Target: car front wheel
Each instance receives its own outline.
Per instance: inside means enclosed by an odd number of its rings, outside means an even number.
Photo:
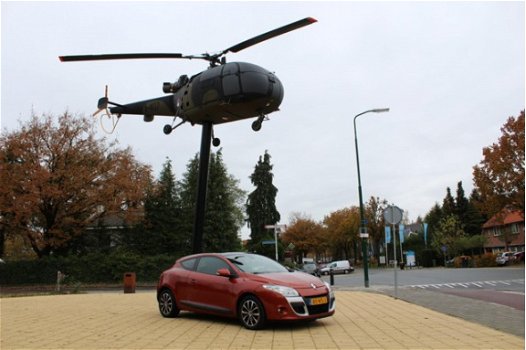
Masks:
[[[163,289],[159,295],[158,301],[159,303],[159,311],[163,317],[172,318],[178,316],[180,310],[177,307],[175,299],[172,293],[169,289]]]
[[[245,328],[253,330],[260,329],[265,325],[266,319],[265,311],[262,304],[259,299],[254,296],[249,295],[243,298],[240,303],[239,308],[239,318],[242,324]]]

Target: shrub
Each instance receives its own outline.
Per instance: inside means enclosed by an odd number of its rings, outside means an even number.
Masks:
[[[496,255],[491,253],[485,253],[485,254],[475,257],[475,266],[478,267],[493,267],[497,266],[496,259]]]
[[[433,267],[433,261],[435,258],[435,254],[434,250],[430,249],[426,249],[422,251],[422,266],[425,267]]]
[[[136,272],[137,281],[146,282],[156,282],[161,272],[173,265],[177,257],[168,255],[142,256],[125,252],[115,252],[110,254],[92,253],[81,256],[55,257],[46,257],[38,260],[22,261],[9,261],[4,264],[0,264],[0,285],[56,284],[58,270],[66,274],[68,280],[77,283],[121,283],[125,272]]]

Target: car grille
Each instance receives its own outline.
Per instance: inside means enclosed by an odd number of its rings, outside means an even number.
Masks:
[[[327,313],[334,308],[334,298],[331,299],[331,296],[327,294],[318,295],[309,297],[291,297],[287,298],[290,306],[297,315],[302,316],[317,315]],[[318,303],[322,297],[327,298],[327,303],[316,305],[312,305]]]
[[[291,305],[291,306],[296,313],[301,315],[305,315],[306,313],[305,308],[305,304],[302,302],[294,302],[289,304]]]
[[[310,315],[325,313],[329,311],[329,303],[327,303],[327,304],[311,306],[307,306],[308,311]]]

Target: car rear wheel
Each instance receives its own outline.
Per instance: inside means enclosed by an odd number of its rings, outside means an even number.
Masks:
[[[259,299],[254,296],[249,295],[243,298],[240,303],[239,308],[239,318],[242,324],[245,328],[253,330],[262,328],[266,322],[266,316],[265,311],[262,304]]]
[[[172,292],[168,289],[163,289],[160,293],[158,298],[159,306],[159,310],[162,316],[165,317],[172,318],[178,316],[180,310],[177,307],[175,299]]]

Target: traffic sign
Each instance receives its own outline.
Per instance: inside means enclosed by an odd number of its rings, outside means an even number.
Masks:
[[[395,206],[388,206],[384,211],[384,219],[390,224],[395,225],[401,222],[403,215],[403,211],[399,208]]]
[[[275,244],[275,240],[263,240],[262,243],[262,245],[273,245]]]

